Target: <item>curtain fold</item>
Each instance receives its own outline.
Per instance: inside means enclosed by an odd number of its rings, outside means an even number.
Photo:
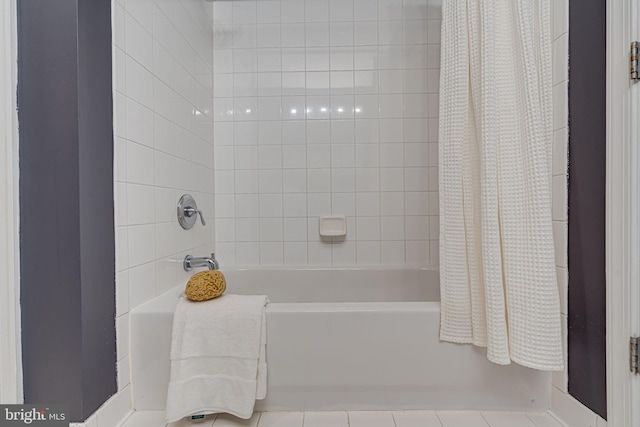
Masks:
[[[560,307],[556,278],[551,206],[552,86],[549,0],[445,0],[443,8],[439,140],[440,208],[441,340],[487,347],[487,358],[498,364],[516,363],[540,370],[563,370],[563,357]]]

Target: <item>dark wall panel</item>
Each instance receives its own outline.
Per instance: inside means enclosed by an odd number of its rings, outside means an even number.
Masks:
[[[21,295],[24,395],[26,403],[60,403],[70,406],[73,421],[82,421],[116,391],[115,314],[113,202],[113,140],[112,133],[110,0],[62,0],[50,1],[18,0],[18,96],[20,151],[20,207]]]
[[[18,1],[19,76],[18,103],[19,115],[21,290],[23,374],[26,402],[60,403],[71,404],[73,413],[81,413],[81,406],[69,401],[67,397],[82,393],[81,373],[77,368],[81,363],[81,337],[79,301],[80,293],[80,255],[79,240],[77,122],[77,53],[73,47],[76,39],[76,7],[72,1],[59,1],[53,10],[42,6],[44,2]]]
[[[111,35],[111,0],[78,0],[78,98],[80,242],[82,295],[81,304],[82,310],[83,360],[84,365],[83,388],[84,413],[89,414],[96,410],[115,389],[116,338],[115,333],[115,251],[113,193],[113,127]]]
[[[571,0],[569,6],[570,58],[569,93],[570,134],[569,143],[569,244],[568,251],[569,273],[569,312],[568,324],[569,394],[606,419],[606,311],[605,260],[606,99],[606,2],[599,0]]]

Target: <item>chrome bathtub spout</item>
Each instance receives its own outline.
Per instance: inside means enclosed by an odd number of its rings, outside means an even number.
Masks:
[[[185,271],[190,271],[196,268],[202,267],[206,267],[210,270],[219,270],[220,267],[218,262],[215,258],[215,254],[213,252],[210,257],[195,257],[188,255],[184,258],[183,263],[183,267]]]

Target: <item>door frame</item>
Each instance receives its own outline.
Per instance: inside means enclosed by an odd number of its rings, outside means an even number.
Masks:
[[[607,312],[607,379],[608,423],[609,427],[622,427],[640,425],[640,399],[640,376],[631,374],[629,367],[629,340],[632,335],[638,336],[640,332],[640,273],[639,248],[640,242],[639,175],[638,171],[639,161],[638,139],[640,135],[640,120],[630,120],[640,114],[640,83],[632,83],[629,77],[630,42],[640,37],[640,0],[607,0],[607,129],[606,262]]]
[[[0,403],[19,403],[23,402],[22,380],[19,296],[18,197],[17,169],[18,165],[18,139],[16,90],[17,60],[16,2],[12,0],[0,2]]]

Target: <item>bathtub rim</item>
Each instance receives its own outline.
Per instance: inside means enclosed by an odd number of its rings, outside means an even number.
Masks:
[[[224,273],[227,272],[264,271],[389,271],[393,270],[408,271],[429,271],[439,273],[439,266],[421,266],[391,265],[372,265],[350,266],[266,266],[232,266],[225,268],[223,267],[219,270]]]
[[[269,271],[274,272],[282,271],[291,272],[315,272],[319,271],[328,272],[336,272],[347,271],[351,272],[364,271],[405,271],[428,272],[434,273],[439,275],[439,270],[436,266],[424,267],[402,266],[358,266],[354,267],[344,266],[339,267],[323,266],[297,266],[293,267],[273,266],[259,266],[257,267],[235,267],[227,269],[222,269],[219,271],[232,273]],[[129,314],[156,312],[169,310],[173,311],[178,298],[182,293],[182,289],[184,289],[185,284],[177,284],[171,288],[143,303],[131,309]],[[408,308],[407,304],[431,304],[436,303],[439,310],[440,305],[440,301],[411,301],[401,302],[395,301],[383,302],[385,301],[369,302],[364,301],[362,302],[271,302],[270,306],[276,304],[280,306],[285,305],[293,306],[297,305],[304,304],[307,309],[311,309],[315,305],[319,307],[324,304],[325,310],[328,305],[335,307],[350,305],[363,305],[367,304],[372,307],[377,304],[380,307],[390,308],[392,304],[402,304]]]

